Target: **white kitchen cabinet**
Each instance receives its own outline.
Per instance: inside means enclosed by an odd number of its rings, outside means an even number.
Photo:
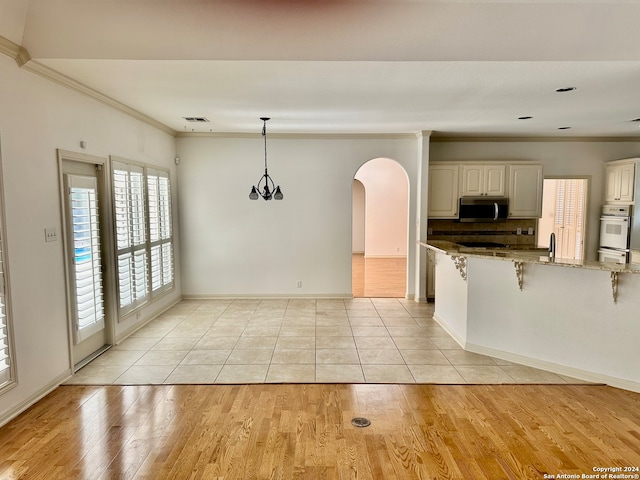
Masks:
[[[543,167],[541,164],[524,163],[520,164],[511,164],[509,167],[509,218],[540,218],[542,214],[543,174]]]
[[[432,164],[429,168],[428,218],[458,218],[458,200],[459,164]]]
[[[628,204],[634,202],[634,190],[635,168],[635,162],[611,162],[606,165],[605,176],[605,203],[623,203]]]
[[[461,196],[504,196],[505,192],[506,166],[497,164],[478,164],[476,165],[461,165],[461,172],[462,179]]]

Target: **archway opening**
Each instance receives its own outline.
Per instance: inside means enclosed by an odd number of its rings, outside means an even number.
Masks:
[[[368,161],[359,168],[354,177],[352,193],[353,197],[352,244],[352,293],[354,297],[374,297],[405,298],[407,291],[408,216],[409,202],[409,186],[408,177],[403,167],[393,160],[386,158],[377,158]]]

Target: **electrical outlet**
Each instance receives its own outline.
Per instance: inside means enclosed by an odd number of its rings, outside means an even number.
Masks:
[[[528,230],[528,235],[532,235],[534,234],[534,230],[531,226]]]
[[[298,280],[297,283],[297,288],[302,288],[302,280]]]
[[[521,227],[517,227],[517,235],[521,235],[522,233],[522,229]]]

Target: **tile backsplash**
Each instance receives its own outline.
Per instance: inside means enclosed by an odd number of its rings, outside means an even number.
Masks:
[[[435,240],[445,240],[453,242],[467,241],[494,242],[506,244],[510,246],[520,246],[535,247],[537,243],[537,219],[514,219],[496,223],[467,223],[451,220],[430,219],[428,223],[428,239]],[[528,234],[530,228],[533,234]],[[517,234],[520,228],[521,234]]]

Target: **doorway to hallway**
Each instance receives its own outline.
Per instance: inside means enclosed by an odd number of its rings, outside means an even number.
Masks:
[[[404,298],[407,293],[408,208],[409,202],[408,176],[403,168],[396,161],[385,158],[377,158],[367,162],[361,166],[354,176],[352,192],[352,291],[353,297],[385,297]]]

